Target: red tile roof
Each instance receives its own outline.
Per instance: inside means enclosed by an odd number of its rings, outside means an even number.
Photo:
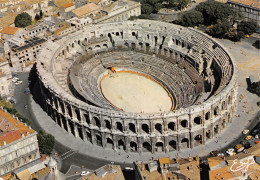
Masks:
[[[36,132],[15,118],[10,114],[0,109],[0,131],[1,129],[0,136],[0,146],[3,146],[5,141],[6,145],[7,144],[15,141],[21,139],[23,135],[26,136],[27,136],[27,132],[28,134],[32,134]]]
[[[61,7],[63,7],[65,9],[74,5],[74,3],[72,2],[69,3],[65,4]]]
[[[5,34],[14,35],[20,28],[8,26],[5,26],[1,31],[2,34]]]

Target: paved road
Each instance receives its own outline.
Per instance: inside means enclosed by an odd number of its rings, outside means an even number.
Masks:
[[[22,114],[31,121],[31,125],[33,129],[37,129],[36,130],[41,128],[38,123],[36,118],[32,112],[31,111],[31,104],[30,99],[31,94],[24,94],[24,90],[28,87],[28,80],[29,74],[28,72],[24,72],[22,73],[18,73],[18,77],[23,81],[23,83],[15,87],[15,91],[14,91],[16,102],[15,106],[14,107]],[[64,160],[62,160],[62,163],[61,172],[65,174],[67,172],[71,165],[79,166],[80,168],[83,164],[85,168],[89,169],[94,170],[106,164],[111,163],[110,161],[102,160],[98,159],[85,155],[79,153],[75,153],[69,157]],[[58,153],[59,154],[63,154],[69,151],[71,149],[67,147],[56,141],[54,149],[54,151]],[[118,163],[123,168],[127,166],[129,166],[133,167],[133,165],[132,164],[128,164]],[[28,109],[23,108],[26,105],[28,105]]]

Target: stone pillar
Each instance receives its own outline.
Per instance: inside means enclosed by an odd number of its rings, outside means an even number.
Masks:
[[[79,137],[78,125],[74,122],[73,123],[74,129],[75,137]]]
[[[101,132],[102,146],[104,149],[107,145],[106,138],[105,135],[107,135],[103,132]]]

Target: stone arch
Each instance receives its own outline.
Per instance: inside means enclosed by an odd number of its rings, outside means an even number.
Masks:
[[[131,43],[131,46],[132,50],[136,49],[136,44],[135,43]]]
[[[150,144],[148,142],[144,142],[143,145],[143,151],[146,152],[151,152],[152,149]]]
[[[105,127],[110,130],[111,130],[111,125],[109,120],[105,120],[104,123],[105,121]]]
[[[149,126],[146,124],[142,124],[142,131],[146,133],[149,133]]]
[[[69,129],[68,131],[67,121],[66,118],[63,116],[60,118],[62,119],[62,123],[64,128],[68,133]]]
[[[181,126],[184,128],[188,128],[188,121],[185,119],[181,121]]]
[[[160,133],[162,133],[162,125],[160,123],[156,123],[158,124],[155,124],[155,130]]]
[[[116,122],[116,129],[122,132],[123,132],[123,127],[121,122]]]
[[[102,146],[102,139],[100,135],[97,135],[95,136],[96,140],[96,145],[103,147]]]
[[[219,107],[217,105],[214,109],[214,114],[216,117],[219,113]]]
[[[209,131],[206,131],[206,138],[209,139],[211,138],[211,130],[207,130]]]
[[[118,141],[118,149],[123,150],[125,150],[125,144],[123,140],[121,139],[119,140]]]
[[[194,123],[198,125],[200,125],[202,122],[201,116],[198,116],[194,118]]]
[[[129,123],[129,130],[134,133],[136,133],[135,125],[133,123]]]
[[[175,123],[174,122],[170,122],[168,125],[168,129],[172,130],[170,131],[175,131],[176,129]]]
[[[108,48],[108,45],[107,44],[103,44],[104,49],[105,48]]]
[[[232,95],[229,95],[228,100],[228,104],[231,104],[232,102]]]
[[[80,111],[79,110],[75,108],[75,113],[78,120],[81,121]]]
[[[84,114],[85,120],[89,125],[90,123],[89,115],[88,114]]]
[[[113,149],[114,145],[113,140],[111,138],[107,138],[106,141],[106,147],[112,149]]]
[[[148,43],[145,44],[146,48],[146,52],[149,52],[150,50],[150,44]]]
[[[132,141],[130,143],[130,151],[132,152],[136,152],[137,150],[137,143]]]
[[[173,151],[177,149],[177,144],[175,140],[171,140],[170,142],[169,140],[169,151]]]
[[[163,142],[158,142],[155,144],[156,150],[156,152],[163,152],[164,150]]]
[[[94,49],[96,50],[100,50],[101,48],[101,46],[99,45],[95,45]]]
[[[94,125],[100,128],[101,126],[100,121],[95,115],[93,118],[93,125]]]
[[[225,110],[226,106],[226,102],[224,100],[222,103],[222,110]]]
[[[88,141],[94,143],[92,141],[92,137],[91,133],[87,131],[86,133],[87,137],[86,135]]]
[[[194,139],[196,144],[202,144],[202,136],[203,135],[199,134],[195,136]]]
[[[210,118],[210,112],[208,111],[205,115],[205,120],[209,120]]]
[[[216,125],[214,128],[214,134],[218,134],[219,132],[219,125]]]
[[[183,138],[181,141],[181,147],[184,148],[189,148],[189,142],[188,138]]]

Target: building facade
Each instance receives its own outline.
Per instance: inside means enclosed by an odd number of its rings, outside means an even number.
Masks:
[[[233,7],[238,10],[241,11],[244,16],[246,20],[253,20],[257,22],[259,28],[260,26],[260,1],[258,0],[228,0],[227,3],[232,7]]]
[[[22,166],[26,165],[39,159],[40,156],[37,137],[37,133],[28,126],[17,119],[7,112],[1,107],[0,112],[0,124],[1,122],[0,128],[1,132],[0,133],[0,175],[2,176],[9,173]]]

